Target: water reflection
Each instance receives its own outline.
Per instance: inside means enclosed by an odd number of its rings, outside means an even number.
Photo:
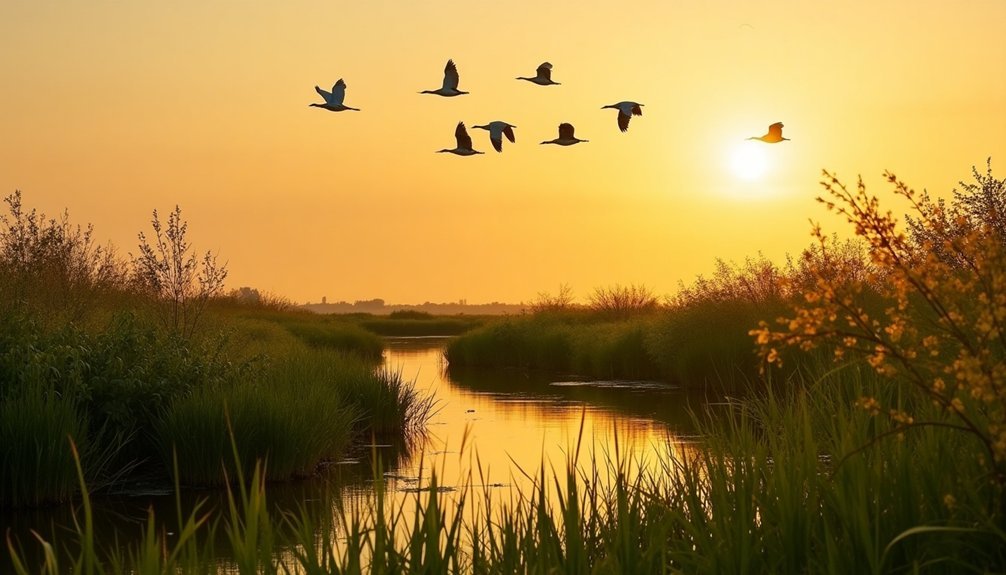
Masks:
[[[537,470],[543,464],[561,469],[571,451],[582,440],[585,450],[613,454],[616,437],[622,454],[652,460],[666,457],[670,446],[681,445],[694,430],[689,406],[697,407],[705,398],[659,382],[591,382],[567,377],[551,377],[511,371],[494,372],[447,369],[441,353],[448,339],[388,339],[384,362],[416,380],[418,387],[436,395],[439,410],[430,423],[422,455],[422,469],[416,456],[402,463],[408,477],[429,476],[434,469],[448,486],[454,483],[451,478],[466,478],[476,457],[487,484],[527,486],[522,470]]]

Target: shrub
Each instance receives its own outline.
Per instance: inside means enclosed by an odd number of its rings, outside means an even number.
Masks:
[[[165,230],[155,209],[151,223],[154,233],[152,246],[143,232],[139,233],[139,256],[133,258],[133,273],[136,284],[152,298],[163,326],[174,334],[187,338],[193,334],[208,301],[220,292],[227,275],[226,266],[218,265],[215,256],[210,252],[206,252],[200,261],[193,252],[186,238],[187,224],[181,217],[181,209],[177,207],[169,215]]]
[[[633,285],[623,286],[615,285],[615,286],[595,288],[589,297],[589,308],[595,312],[613,318],[625,318],[638,314],[652,312],[659,307],[659,300],[649,289],[642,285]]]
[[[874,415],[884,414],[889,423],[888,433],[902,433],[905,429],[932,426],[964,432],[977,440],[985,451],[984,460],[992,477],[1001,485],[1006,484],[1006,339],[1006,246],[997,234],[996,219],[970,218],[983,209],[997,210],[1002,200],[1003,181],[977,176],[980,183],[955,196],[952,208],[914,191],[888,171],[885,178],[893,185],[895,194],[908,200],[912,207],[912,237],[899,232],[897,219],[889,212],[881,211],[879,199],[868,194],[861,179],[855,191],[850,191],[834,176],[826,172],[823,185],[828,195],[818,199],[853,225],[857,234],[870,245],[872,261],[879,273],[870,278],[871,289],[886,303],[881,313],[874,312],[863,303],[865,288],[857,283],[836,284],[829,280],[829,270],[816,269],[816,289],[807,293],[789,317],[780,318],[778,331],[764,323],[754,332],[766,361],[779,362],[779,349],[788,345],[810,350],[824,343],[832,345],[836,360],[851,355],[861,357],[891,385],[906,389],[942,407],[950,421],[933,421],[872,397],[859,398],[859,405]],[[819,227],[814,228],[823,254],[829,246]]]
[[[68,213],[64,213],[60,220],[50,219],[35,210],[26,211],[22,204],[22,197],[19,191],[4,198],[9,214],[0,216],[0,313],[9,314],[17,310],[28,311],[40,316],[51,315],[54,324],[79,319],[101,294],[124,288],[124,265],[117,260],[112,249],[95,245],[92,226],[83,228],[70,225]]]

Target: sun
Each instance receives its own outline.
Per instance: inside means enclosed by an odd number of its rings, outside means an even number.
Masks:
[[[735,145],[730,154],[729,161],[729,166],[734,175],[741,179],[751,181],[760,179],[769,171],[769,157],[765,148],[765,144],[751,141],[745,141]]]

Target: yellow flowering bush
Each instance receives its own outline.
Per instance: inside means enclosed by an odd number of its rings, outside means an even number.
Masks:
[[[788,317],[778,318],[775,327],[763,321],[752,333],[766,363],[781,363],[780,349],[794,345],[804,350],[826,347],[840,360],[856,355],[894,384],[909,386],[939,406],[948,417],[923,422],[899,409],[883,409],[873,398],[861,398],[859,404],[874,414],[887,413],[896,433],[910,426],[926,425],[960,429],[975,436],[983,445],[998,482],[1006,481],[1006,246],[1006,180],[993,179],[990,166],[985,176],[975,171],[976,184],[963,184],[950,203],[934,200],[925,192],[916,192],[888,171],[884,178],[893,185],[894,194],[907,200],[911,208],[904,227],[890,211],[882,210],[878,197],[868,194],[861,178],[855,189],[849,189],[834,175],[825,170],[822,185],[827,193],[817,199],[852,224],[856,234],[868,247],[868,266],[854,274],[838,274],[828,255],[832,243],[815,224],[816,255],[805,258],[805,268],[814,281],[802,281],[804,292]]]

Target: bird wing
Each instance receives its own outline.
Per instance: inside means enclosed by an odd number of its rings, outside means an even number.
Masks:
[[[459,83],[459,74],[456,66],[453,60],[448,60],[444,70],[443,89],[448,90],[457,90]]]
[[[318,86],[315,86],[317,93],[322,96],[326,103],[331,103],[332,95],[331,93],[326,91],[322,89]]]
[[[782,138],[783,123],[779,122],[769,125],[769,130],[768,134],[775,137]]]
[[[574,138],[574,131],[575,129],[573,125],[569,123],[561,123],[559,126],[559,139],[568,140]]]
[[[639,104],[634,104],[631,111],[633,115],[641,116],[642,114],[641,105]]]
[[[494,149],[498,152],[502,152],[503,144],[502,139],[495,139],[491,138],[490,140]]]
[[[631,115],[625,114],[620,111],[618,115],[618,126],[622,132],[626,132],[629,126],[630,118],[631,120]]]
[[[458,149],[472,149],[472,141],[467,131],[463,122],[459,122],[456,128],[455,135]]]
[[[511,143],[515,143],[515,136],[513,130],[514,126],[506,125],[503,130],[503,133]]]
[[[552,65],[548,62],[544,62],[537,68],[536,72],[538,77],[547,80],[551,80],[550,76]]]
[[[345,98],[346,83],[341,78],[333,85],[331,96],[332,100],[330,103],[337,105],[342,105]]]

